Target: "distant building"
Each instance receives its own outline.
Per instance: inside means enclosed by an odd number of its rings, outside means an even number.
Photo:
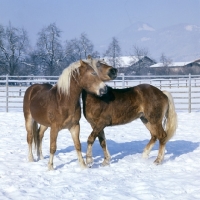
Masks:
[[[118,73],[121,74],[123,73],[125,75],[145,75],[149,74],[151,69],[150,66],[151,66],[156,63],[154,60],[146,56],[139,56],[141,57],[135,56],[123,56],[119,58],[120,62],[120,67],[118,67]],[[109,63],[107,58],[105,58],[105,61]]]
[[[151,70],[152,73],[156,75],[162,75],[166,74],[173,75],[183,75],[188,74],[190,73],[194,75],[195,74],[200,74],[200,59],[199,59],[197,60],[196,60],[188,62],[173,62],[168,65],[167,66],[162,63],[157,63],[153,65],[150,66]]]

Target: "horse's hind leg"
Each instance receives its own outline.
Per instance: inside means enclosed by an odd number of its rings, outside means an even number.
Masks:
[[[30,114],[27,116],[25,116],[25,125],[27,133],[27,137],[28,149],[28,160],[29,162],[33,162],[34,160],[32,150],[33,136],[32,132],[33,128],[33,120]]]
[[[157,139],[155,136],[151,136],[151,138],[149,142],[146,146],[143,151],[142,157],[144,158],[148,158],[149,156],[149,154],[151,150],[155,144],[155,143]]]
[[[165,144],[165,139],[167,135],[162,126],[162,123],[156,124],[152,124],[149,122],[145,124],[145,125],[150,132],[152,137],[151,138],[150,142],[148,143],[143,152],[143,156],[148,155],[155,143],[157,137],[159,140],[160,145],[159,148],[158,155],[155,161],[154,162],[155,164],[159,164],[163,161],[164,157],[165,149],[166,142]]]
[[[159,145],[160,143],[159,148],[159,150],[158,155],[155,161],[154,162],[155,164],[159,164],[163,161],[165,153],[165,147],[166,143],[165,142],[165,138],[161,139],[159,139]]]
[[[81,149],[81,145],[79,137],[80,131],[80,125],[78,124],[73,126],[72,127],[70,130],[70,131],[74,144],[77,154],[79,163],[82,169],[83,167],[83,169],[86,168],[86,165],[82,156]]]
[[[110,164],[110,159],[111,157],[109,152],[107,148],[105,134],[103,129],[99,134],[98,136],[99,140],[99,142],[103,150],[104,154],[104,161],[102,162],[102,166],[105,166]]]
[[[47,129],[48,127],[41,125],[40,126],[40,127],[38,131],[39,131],[39,135],[37,149],[37,153],[38,159],[43,159],[44,158],[42,152],[42,141],[44,134],[44,133]]]

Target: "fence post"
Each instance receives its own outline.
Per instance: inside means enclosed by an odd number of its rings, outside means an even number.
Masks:
[[[125,86],[125,78],[123,73],[122,75],[122,88],[126,87]]]
[[[8,75],[6,75],[6,112],[8,112]]]
[[[191,113],[191,74],[189,74],[188,89],[189,87],[188,93],[189,91],[188,98],[188,102],[189,100],[188,105],[188,112]]]

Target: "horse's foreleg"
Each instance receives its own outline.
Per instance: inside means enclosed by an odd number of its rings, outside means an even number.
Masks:
[[[86,157],[86,162],[88,166],[92,166],[93,162],[92,153],[92,146],[95,140],[98,135],[102,130],[103,129],[99,129],[93,128],[93,130],[89,137],[88,136],[87,145],[88,143]]]
[[[87,145],[88,143],[87,147],[86,158],[86,162],[89,167],[91,167],[93,163],[92,148],[93,143],[90,142],[92,141],[90,136],[92,135],[90,135],[88,138]]]
[[[71,127],[70,131],[74,144],[77,154],[79,163],[81,167],[82,168],[86,168],[86,165],[84,160],[82,156],[81,150],[81,146],[79,137],[80,131],[80,126],[79,124],[77,125],[72,126],[72,129]]]
[[[53,160],[55,152],[56,152],[57,146],[56,142],[57,142],[58,131],[59,131],[57,127],[51,127],[50,134],[50,158],[48,164],[48,169],[50,170],[54,170],[53,165]]]
[[[142,157],[144,158],[148,158],[149,156],[149,154],[151,150],[155,144],[155,143],[157,139],[155,136],[151,136],[151,138],[149,142],[146,146],[143,151]]]
[[[48,127],[41,125],[38,131],[39,131],[39,142],[38,140],[39,144],[37,146],[37,153],[38,159],[44,159],[42,152],[42,141],[44,134],[44,133],[47,129]]]
[[[102,166],[105,166],[110,164],[110,161],[111,157],[109,152],[107,148],[105,134],[103,129],[99,134],[98,137],[99,138],[99,142],[103,150],[104,154],[104,161],[102,162]]]

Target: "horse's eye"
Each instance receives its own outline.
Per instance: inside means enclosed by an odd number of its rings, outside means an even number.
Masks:
[[[98,74],[95,72],[90,73],[95,76]]]

